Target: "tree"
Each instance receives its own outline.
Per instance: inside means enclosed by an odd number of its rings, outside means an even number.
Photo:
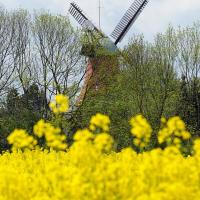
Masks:
[[[193,132],[198,134],[200,127],[200,79],[199,81],[200,70],[200,24],[196,22],[192,27],[188,27],[181,29],[180,27],[177,34],[179,51],[178,58],[178,65],[180,73],[182,76],[182,87],[183,89],[180,98],[181,103],[178,108],[182,111],[179,113],[187,123]]]
[[[27,10],[19,10],[13,11],[12,16],[13,26],[14,32],[14,36],[12,44],[12,55],[14,63],[13,64],[15,68],[14,75],[14,81],[13,85],[22,89],[24,94],[25,93],[26,93],[28,89],[33,82],[35,77],[33,69],[33,50],[32,52],[33,45],[32,41],[31,24],[31,17]]]
[[[33,26],[34,40],[36,44],[36,60],[35,60],[37,64],[35,69],[37,76],[37,81],[40,86],[44,92],[45,105],[47,109],[49,99],[54,95],[60,93],[67,94],[70,98],[74,98],[78,92],[80,81],[81,83],[82,78],[81,74],[83,70],[82,65],[83,60],[80,54],[79,32],[74,30],[71,25],[67,17],[59,16],[54,16],[47,13],[43,13],[39,15],[35,15],[34,24]]]
[[[12,55],[12,51],[13,45],[12,47],[13,42],[15,29],[14,28],[13,23],[13,19],[11,15],[5,10],[1,8],[0,9],[0,93],[1,97],[4,93],[5,94],[6,89],[13,83],[12,75],[13,75],[15,68],[15,67],[13,64],[14,61]]]
[[[132,38],[132,39],[124,51],[124,71],[126,72],[125,77],[127,85],[127,90],[129,91],[132,105],[132,110],[133,114],[140,113],[146,116],[150,120],[153,125],[158,127],[160,123],[160,118],[163,116],[167,116],[175,114],[176,102],[177,87],[178,82],[176,76],[175,66],[176,56],[176,42],[175,44],[176,39],[174,35],[173,30],[169,29],[165,35],[157,35],[154,43],[152,44],[146,43],[143,38],[143,36],[137,36]]]

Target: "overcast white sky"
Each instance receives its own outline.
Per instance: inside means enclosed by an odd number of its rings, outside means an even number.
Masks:
[[[200,20],[200,0],[150,0],[147,6],[136,22],[127,36],[126,35],[126,40],[134,33],[143,33],[147,40],[151,40],[157,32],[161,32],[165,31],[168,25],[171,24],[175,26],[179,25],[184,26],[190,25],[194,22]],[[69,6],[70,0],[0,0],[0,4],[4,5],[5,8],[12,9],[21,8],[25,8],[31,11],[35,9],[45,9],[57,14],[67,15],[67,11]],[[102,28],[105,33],[109,35],[133,1],[134,0],[101,0],[102,4]],[[98,0],[76,0],[76,2],[87,14],[94,23],[98,24]]]

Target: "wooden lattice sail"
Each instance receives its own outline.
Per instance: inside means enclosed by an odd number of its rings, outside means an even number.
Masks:
[[[116,45],[120,42],[121,42],[124,37],[129,30],[140,14],[147,4],[148,2],[148,0],[135,0],[128,10],[127,11],[116,27],[113,32],[112,31],[111,37],[115,39],[115,43]]]

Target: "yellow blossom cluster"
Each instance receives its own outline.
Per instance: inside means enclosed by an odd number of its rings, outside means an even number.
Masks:
[[[8,139],[9,144],[13,145],[12,146],[13,151],[14,150],[19,149],[23,150],[26,149],[33,149],[37,144],[37,140],[36,140],[31,136],[24,130],[20,129],[17,129],[15,130],[9,135],[7,139]]]
[[[135,145],[141,148],[144,148],[149,142],[151,137],[152,131],[152,129],[150,125],[146,119],[141,115],[137,115],[131,119],[130,123],[132,127],[131,132],[134,137],[135,137],[133,142],[134,142]]]
[[[98,113],[96,115],[91,118],[90,123],[90,130],[95,132],[96,131],[99,129],[101,129],[101,131],[105,132],[109,132],[110,120],[108,116]]]
[[[74,136],[74,141],[77,142],[73,145],[76,146],[80,146],[80,144],[86,146],[86,149],[88,145],[93,145],[95,149],[97,149],[104,152],[109,152],[112,148],[114,143],[113,139],[108,133],[104,133],[96,134],[92,133],[89,129],[84,129],[76,132]]]
[[[61,129],[55,127],[49,123],[47,123],[43,120],[41,120],[33,127],[34,136],[38,138],[44,138],[46,142],[46,145],[51,148],[57,150],[65,150],[67,149],[66,136],[63,134],[61,134]],[[8,141],[12,146],[12,150],[22,149],[20,150],[28,149],[32,149],[36,148],[37,142],[36,138],[35,138],[27,133],[26,130],[20,129],[16,129],[7,137]]]
[[[48,123],[47,124],[44,120],[40,120],[34,127],[33,132],[34,130],[34,134],[40,138],[44,137],[46,141],[48,147],[55,149],[61,150],[65,150],[67,147],[66,140],[66,136],[62,134],[61,133],[61,129],[53,126],[52,124]]]
[[[109,134],[105,133],[100,133],[102,134],[98,134],[95,138],[94,143],[96,148],[101,150],[105,150],[103,151],[107,152],[111,150],[114,143],[113,139]]]
[[[55,103],[53,100],[49,105],[49,106],[55,114],[64,113],[68,111],[69,109],[69,98],[66,96],[62,94],[59,94],[55,96]]]
[[[168,146],[171,145],[175,145],[178,147],[180,147],[182,141],[190,139],[191,135],[190,134],[186,129],[185,123],[178,117],[177,116],[169,119],[168,121],[164,118],[161,119],[162,124],[162,128],[158,133],[158,140],[160,144],[166,142]]]
[[[200,156],[200,139],[196,139],[194,143],[193,149],[195,154],[199,156]]]
[[[57,150],[43,150],[39,148],[34,148],[37,143],[35,139],[23,130],[15,130],[8,138],[9,143],[16,149],[30,149],[25,151],[4,152],[0,157],[0,200],[53,200],[64,200],[68,199],[73,200],[134,200],[200,200],[200,139],[195,140],[193,147],[193,154],[187,157],[183,156],[177,145],[170,145],[175,143],[175,139],[186,140],[190,138],[190,134],[186,129],[184,122],[178,117],[174,117],[168,120],[162,118],[162,127],[158,134],[160,144],[169,140],[169,146],[164,149],[157,148],[146,152],[138,153],[131,148],[126,148],[118,152],[113,151],[114,140],[109,134],[110,118],[102,114],[98,114],[91,119],[89,128],[77,131],[74,135],[74,143],[70,145],[66,151],[56,151],[59,149],[66,149],[67,145],[65,141],[66,137],[61,135],[61,129],[53,127],[51,124],[41,120],[34,126],[34,137],[46,139],[47,145]],[[140,114],[130,120],[132,128],[131,131],[134,137],[134,142],[138,147],[143,148],[149,143],[153,131],[147,120]]]
[[[143,153],[138,154],[131,148],[124,149],[118,153],[110,151],[106,153],[99,151],[98,147],[91,141],[89,132],[81,133],[86,136],[87,140],[75,142],[67,152],[57,151],[48,151],[36,150],[21,152],[5,153],[0,156],[0,200],[28,200],[63,200],[67,199],[74,200],[98,200],[102,199],[109,200],[180,200],[200,200],[200,191],[200,147],[198,143],[195,155],[188,157],[183,157],[176,147],[169,147],[164,150],[158,149]]]
[[[87,141],[95,139],[94,138],[94,134],[90,131],[88,129],[85,129],[77,131],[75,135],[74,136],[74,140],[78,142],[83,141]]]

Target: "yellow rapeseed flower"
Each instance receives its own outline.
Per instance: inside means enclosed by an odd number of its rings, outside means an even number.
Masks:
[[[43,137],[46,131],[46,124],[44,120],[43,119],[38,122],[37,123],[36,125],[35,123],[33,130],[34,134],[38,136],[39,138]]]
[[[95,132],[96,130],[100,128],[103,132],[109,132],[110,120],[108,116],[98,113],[94,116],[93,115],[90,121],[90,127],[89,127],[91,131]]]
[[[114,142],[112,137],[109,134],[105,133],[102,133],[98,134],[95,138],[94,143],[97,149],[98,148],[100,150],[108,152],[109,151],[112,149],[113,145]]]
[[[152,131],[152,129],[150,125],[146,119],[142,115],[138,115],[134,117],[130,120],[130,123],[132,127],[131,132],[134,137],[135,137],[133,143],[137,146],[143,148],[149,143],[151,137]]]
[[[168,146],[169,145],[175,145],[178,147],[180,147],[181,141],[184,140],[188,140],[191,136],[191,135],[186,129],[185,123],[181,120],[181,118],[176,116],[171,118],[164,124],[162,128],[158,133],[158,140],[161,145],[163,143],[166,142]],[[161,122],[163,121],[161,118]]]
[[[49,106],[55,114],[64,113],[66,113],[69,109],[69,98],[66,96],[62,94],[59,94],[55,96],[55,102],[51,102],[49,105]]]
[[[193,149],[194,149],[196,155],[200,156],[200,139],[196,139],[194,143]]]
[[[39,137],[39,138],[44,137],[47,143],[47,146],[51,147],[49,148],[64,150],[67,148],[66,140],[66,136],[61,134],[61,129],[53,126],[52,124],[48,123],[47,124],[44,120],[40,120],[34,127],[34,134]]]
[[[194,146],[194,154],[185,158],[177,147],[172,145],[164,149],[154,149],[150,151],[141,153],[137,153],[130,147],[118,152],[111,151],[114,142],[112,137],[106,132],[95,134],[89,129],[84,129],[76,132],[74,136],[74,141],[67,151],[42,150],[36,147],[31,151],[21,151],[5,152],[0,155],[0,200],[25,200],[29,199],[34,200],[68,199],[95,200],[105,199],[136,200],[199,200],[200,188],[200,139],[196,140]],[[45,137],[48,147],[58,150],[66,149],[66,136],[61,134],[61,129],[41,120],[34,126],[34,135],[39,138]],[[159,136],[162,143],[166,141],[173,142],[177,145],[184,139],[190,138],[190,134],[186,130],[185,126],[180,119],[176,117],[164,122]],[[150,138],[152,131],[151,127],[143,116],[139,115],[131,120],[132,133],[135,138],[134,142],[139,148],[144,148]],[[8,138],[9,143],[18,149],[33,148],[36,144],[35,139],[24,130],[15,130]],[[110,124],[109,119],[101,120],[93,118],[92,124],[97,128],[109,130],[101,124]]]
[[[37,141],[31,136],[25,131],[27,130],[20,129],[16,129],[8,136],[7,140],[8,139],[9,144],[11,144],[13,150],[18,149],[23,149],[21,150],[28,149],[32,149],[37,145]]]
[[[84,130],[79,130],[75,133],[74,138],[75,141],[84,141],[93,140],[94,138],[94,134],[90,131],[87,129],[82,129]]]

